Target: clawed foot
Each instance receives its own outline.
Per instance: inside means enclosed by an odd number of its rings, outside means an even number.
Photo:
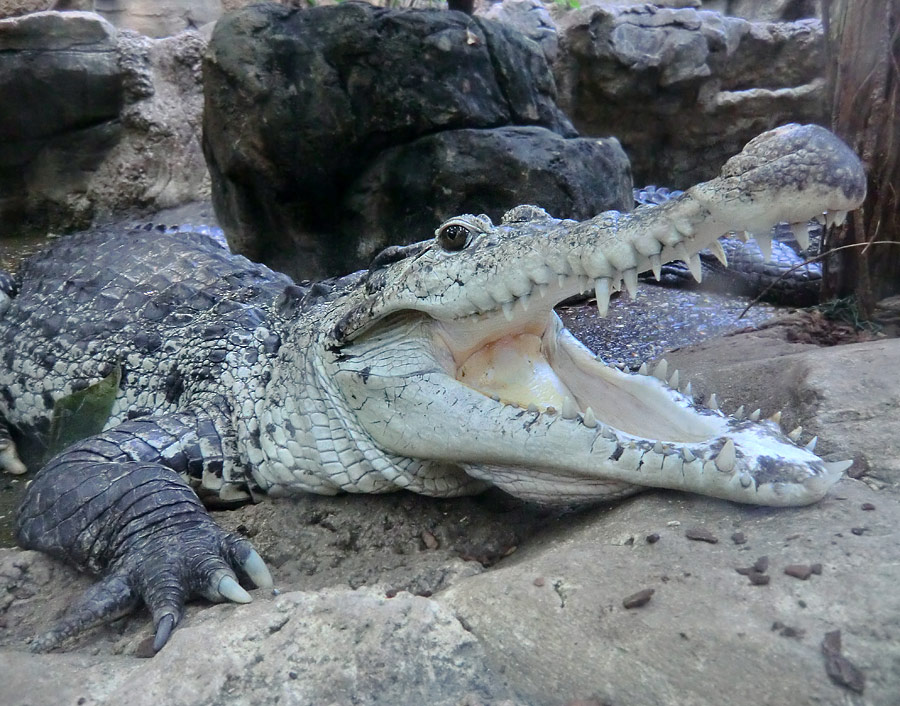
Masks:
[[[52,629],[32,642],[31,651],[45,652],[89,628],[127,614],[143,602],[151,612],[155,629],[153,648],[155,652],[162,648],[181,619],[185,601],[194,596],[201,596],[215,602],[249,603],[252,599],[238,581],[238,575],[260,588],[271,588],[274,582],[263,560],[247,540],[222,530],[207,517],[199,522],[192,518],[187,527],[167,523],[157,534],[141,537],[111,566],[107,575],[84,593]]]

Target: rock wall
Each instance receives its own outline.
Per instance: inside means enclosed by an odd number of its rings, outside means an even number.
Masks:
[[[119,31],[96,14],[77,12],[42,12],[0,21],[0,96],[16,109],[0,111],[0,221],[8,232],[60,231],[86,227],[92,222],[119,211],[156,210],[208,195],[208,178],[199,141],[202,94],[200,68],[205,42],[194,32],[156,41],[129,31]]]
[[[554,68],[562,106],[582,134],[618,136],[630,157],[636,183],[660,183],[681,189],[714,176],[716,166],[738,151],[745,142],[760,132],[790,121],[827,124],[824,96],[824,44],[821,22],[811,19],[787,23],[752,23],[745,20],[692,9],[666,9],[647,6],[622,8],[595,6],[571,13],[560,24],[560,52]]]

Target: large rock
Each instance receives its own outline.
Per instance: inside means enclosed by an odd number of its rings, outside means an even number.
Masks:
[[[560,54],[554,68],[560,90],[560,104],[583,134],[618,136],[631,159],[636,181],[685,188],[715,175],[720,165],[754,135],[788,121],[826,123],[823,30],[819,20],[804,20],[788,23],[756,23],[707,11],[648,7],[590,7],[565,15],[560,26]]]
[[[154,41],[131,32],[118,32],[97,14],[77,12],[42,12],[0,21],[0,103],[16,108],[0,113],[0,218],[8,232],[86,228],[94,220],[119,211],[158,210],[208,194],[208,180],[199,142],[202,91],[199,81],[203,40],[195,33],[185,33],[167,40]]]
[[[514,193],[528,182],[528,174],[506,172],[516,179],[490,192],[514,195],[491,203],[484,190],[468,199],[442,196],[430,186],[419,191],[442,197],[439,202],[413,203],[409,193],[377,194],[380,203],[369,207],[356,205],[360,194],[370,188],[369,170],[379,171],[378,161],[398,161],[398,153],[389,151],[423,138],[465,129],[490,130],[512,125],[545,127],[546,144],[537,151],[551,159],[559,152],[560,137],[573,138],[577,135],[555,104],[555,84],[543,54],[535,44],[507,26],[453,12],[403,12],[352,3],[297,12],[275,5],[254,6],[228,16],[217,24],[205,64],[206,98],[204,145],[213,182],[213,204],[230,243],[235,250],[279,267],[297,277],[321,277],[365,265],[384,232],[392,242],[428,238],[439,221],[420,222],[411,230],[408,220],[366,221],[364,228],[378,234],[372,243],[359,241],[358,213],[379,214],[486,210],[497,214],[523,201]],[[597,192],[595,178],[575,185],[568,176],[559,182],[577,193],[572,206],[553,215],[575,215],[580,197],[591,204],[591,212],[628,206],[631,200],[604,201]],[[479,140],[480,168],[487,174],[509,159],[509,142],[499,138]],[[454,175],[454,161],[445,159],[447,182],[457,183],[475,170],[466,164]],[[541,165],[533,155],[528,168],[546,171],[559,166],[553,161]],[[609,177],[615,185],[624,178],[621,160]],[[355,213],[345,214],[349,193]],[[457,161],[469,160],[471,155],[460,151]],[[538,146],[538,133],[532,132],[532,144]],[[554,194],[553,203],[564,202],[560,194]],[[285,262],[284,253],[293,253],[293,261]],[[415,178],[409,171],[398,179]]]

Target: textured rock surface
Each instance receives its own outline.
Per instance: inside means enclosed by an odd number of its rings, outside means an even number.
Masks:
[[[556,706],[573,702],[720,705],[726,692],[731,702],[839,706],[849,703],[889,705],[900,688],[900,608],[897,527],[900,523],[900,431],[898,427],[900,338],[826,349],[786,342],[780,327],[726,338],[666,356],[702,395],[715,390],[728,410],[740,402],[770,410],[785,405],[785,421],[821,434],[826,457],[865,456],[866,477],[842,480],[824,501],[805,508],[756,508],[674,493],[649,492],[617,504],[576,513],[550,512],[503,502],[501,494],[445,502],[407,495],[276,500],[218,516],[225,524],[249,534],[273,568],[282,595],[274,600],[257,590],[251,607],[193,604],[170,645],[149,663],[133,657],[151,632],[142,614],[86,636],[69,653],[38,657],[23,652],[25,642],[90,582],[33,551],[0,550],[0,661],[0,703],[20,703],[27,692],[31,706],[71,702],[152,704],[265,703],[276,693],[284,704],[459,704]],[[826,632],[841,630],[844,656],[864,673],[865,690],[860,698],[829,680],[820,646]],[[645,606],[625,610],[622,600],[643,589],[655,589]],[[735,569],[765,565],[766,585],[755,585]],[[789,565],[822,566],[805,580],[783,573]],[[716,543],[692,541],[686,535],[715,537]]]
[[[537,125],[552,131],[551,143],[576,134],[555,104],[555,83],[542,53],[535,44],[504,25],[455,13],[432,11],[406,13],[353,3],[298,12],[271,5],[248,8],[217,23],[205,65],[206,93],[204,144],[213,182],[213,201],[232,248],[303,278],[342,273],[367,262],[373,251],[357,243],[356,217],[345,223],[345,194],[363,192],[369,186],[358,178],[388,150],[422,138],[461,129],[487,130],[513,125]],[[477,201],[463,202],[451,194],[452,210],[500,212],[521,202],[521,197],[489,205],[483,193]],[[437,204],[415,204],[402,192],[392,208],[379,207],[380,213],[444,208]],[[393,233],[392,242],[404,239],[404,222],[366,222],[375,233]],[[505,146],[487,156],[481,142],[482,167],[506,160]],[[426,238],[439,221],[420,223],[412,241]],[[627,202],[608,203],[595,196],[591,212],[625,206]],[[521,173],[505,188],[512,193],[529,182]],[[557,167],[553,161],[541,167],[533,156],[528,168],[548,171]],[[579,193],[589,195],[596,182],[577,185]],[[414,179],[419,174],[413,164],[404,179]],[[610,174],[614,184],[622,180],[622,169]],[[283,261],[285,251],[296,254],[291,264]],[[450,173],[445,177],[452,182],[463,177]],[[552,157],[555,145],[542,152]],[[575,214],[567,211],[553,214],[563,217]]]
[[[784,122],[825,122],[822,25],[815,19],[787,23],[754,23],[705,11],[643,7],[590,7],[565,15],[560,24],[560,53],[554,69],[559,87],[560,104],[583,134],[618,136],[629,155],[637,183],[664,183],[681,189],[713,176],[717,165],[736,152],[748,138]]]
[[[185,33],[169,39],[155,41],[130,32],[119,32],[96,14],[77,12],[43,12],[0,21],[0,99],[6,105],[16,105],[15,111],[4,111],[0,123],[3,139],[0,149],[0,218],[8,230],[71,230],[88,226],[94,220],[112,212],[167,208],[206,195],[208,180],[199,142],[202,90],[200,84],[200,62],[204,44],[197,33]]]

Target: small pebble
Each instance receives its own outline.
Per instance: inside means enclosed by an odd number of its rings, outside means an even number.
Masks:
[[[739,545],[746,543],[747,539],[743,532],[738,531],[732,534],[731,538],[734,544]]]
[[[756,572],[752,572],[748,574],[748,578],[751,584],[759,586],[769,584],[770,580],[770,576],[769,575]]]
[[[857,536],[861,536],[866,532],[868,531],[868,528],[864,527],[853,527],[855,528],[851,528],[852,535],[853,534]]]
[[[688,539],[696,541],[701,541],[714,544],[719,542],[718,540],[714,535],[704,528],[700,527],[696,527],[694,528],[690,528],[685,531],[685,535]]]
[[[430,550],[434,550],[438,548],[439,544],[437,539],[434,534],[427,530],[422,530],[421,537],[423,542],[426,548]]]
[[[841,655],[841,633],[839,629],[825,634],[822,644],[822,651],[825,657],[825,666],[826,672],[833,682],[858,693],[863,693],[865,685],[865,679],[863,673],[847,659]]]
[[[816,575],[821,575],[823,571],[823,563],[813,563],[810,567],[812,573]]]
[[[653,533],[646,536],[646,543],[653,544],[660,540],[660,535],[657,533]]]
[[[652,588],[646,588],[627,597],[623,601],[623,606],[627,609],[631,609],[641,607],[647,604],[656,590]]]
[[[533,580],[533,585],[537,587],[543,587],[545,584],[545,579],[542,577],[538,577]]]
[[[811,566],[807,565],[794,564],[785,566],[784,573],[790,576],[803,580],[807,580],[813,572]]]
[[[760,556],[753,565],[753,569],[760,573],[764,573],[767,571],[769,564],[769,560],[768,556]]]
[[[866,502],[861,505],[861,509],[865,511],[872,511],[876,509],[876,507],[873,503]]]

